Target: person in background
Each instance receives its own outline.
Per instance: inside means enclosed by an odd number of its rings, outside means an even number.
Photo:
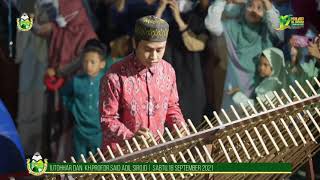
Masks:
[[[57,70],[56,73],[56,77],[59,78],[67,78],[72,76],[73,75],[81,73],[82,69],[82,60],[81,56],[76,56],[72,62],[66,65],[62,68]],[[87,41],[83,49],[87,49],[89,47],[94,47],[99,48],[103,51],[104,55],[104,57],[108,55],[107,54],[108,49],[105,45],[105,44],[100,41],[100,40],[94,38]]]
[[[204,20],[207,14],[207,9],[209,4],[208,0],[201,0],[194,9],[184,14],[180,13],[179,5],[176,0],[162,0],[158,9],[168,8],[171,12],[174,20],[171,27],[172,27],[168,37],[167,49],[164,56],[167,61],[172,65],[176,72],[178,93],[179,93],[181,109],[184,116],[192,121],[197,126],[201,124],[206,107],[206,97],[205,86],[203,76],[203,72],[201,64],[204,59],[204,52],[209,34],[204,25]],[[160,17],[161,14],[155,14]]]
[[[48,40],[38,36],[31,31],[26,32],[17,30],[16,35],[16,43],[15,41],[16,48],[14,61],[19,65],[19,87],[17,91],[18,93],[18,108],[16,121],[18,131],[21,136],[21,141],[27,156],[32,155],[37,151],[43,155],[49,156],[49,149],[47,145],[49,140],[47,137],[49,133],[46,127],[47,122],[46,115],[47,111],[46,106],[47,99],[45,93],[46,89],[43,83],[43,77],[46,72],[48,61]],[[39,23],[45,23],[49,21],[47,11],[39,2],[43,1],[35,1],[33,12],[35,14],[29,16],[34,16],[34,27]],[[17,6],[21,7],[20,11],[25,12],[26,8],[31,5],[30,2],[23,1],[19,1]],[[37,137],[37,141],[33,140]],[[34,129],[31,132],[30,129]]]
[[[111,66],[113,64],[119,61],[129,53],[130,47],[130,38],[128,35],[124,35],[111,41],[109,44],[110,48],[110,52],[106,59],[106,64],[105,71],[107,71]]]
[[[85,44],[90,39],[96,38],[96,35],[90,22],[85,8],[84,7],[82,1],[78,0],[52,0],[53,2],[57,2],[58,6],[54,3],[44,3],[44,5],[49,4],[48,13],[50,17],[54,17],[48,22],[40,23],[38,27],[34,31],[36,34],[49,40],[48,61],[48,66],[46,70],[45,81],[48,90],[47,105],[48,103],[47,112],[48,128],[50,132],[48,133],[50,137],[50,148],[53,159],[57,160],[61,160],[65,159],[64,155],[70,151],[69,146],[65,146],[63,141],[69,141],[63,137],[68,137],[69,123],[69,115],[66,110],[62,108],[58,93],[63,83],[63,79],[57,77],[57,72],[71,63],[79,55]],[[74,74],[70,74],[70,76],[63,78],[66,80],[70,79]],[[43,0],[48,2],[51,0]]]
[[[163,134],[165,123],[172,131],[175,123],[180,129],[185,122],[179,106],[179,99],[176,86],[175,72],[169,63],[162,59],[166,48],[166,44],[169,28],[168,22],[155,16],[146,16],[137,20],[135,27],[134,40],[134,52],[115,64],[113,64],[101,81],[100,90],[100,103],[101,125],[103,132],[103,142],[102,147],[103,151],[107,151],[108,145],[117,152],[116,144],[124,145],[124,141],[136,137],[139,141],[143,135],[147,141],[151,140],[150,132],[158,140],[157,129]]]
[[[273,6],[269,0],[250,0],[247,2],[243,0],[234,0],[230,1],[222,0],[216,0],[209,8],[207,16],[205,20],[205,25],[212,35],[219,36],[224,35],[227,44],[228,54],[228,61],[226,78],[224,86],[224,95],[222,105],[223,108],[227,109],[234,103],[227,92],[232,89],[238,87],[248,97],[254,96],[254,89],[257,85],[260,79],[255,79],[256,65],[257,65],[259,56],[262,51],[279,43],[283,38],[283,32],[275,30],[275,27],[279,27],[279,13]],[[240,10],[239,18],[235,19],[229,19],[223,22],[221,19],[223,13],[230,3],[239,4]]]
[[[103,42],[103,43],[107,45],[114,39],[124,34],[127,34],[127,30],[125,27],[128,21],[126,15],[125,17],[126,12],[125,9],[127,2],[127,0],[100,0],[98,1],[94,1],[92,4],[92,8],[94,13],[97,18],[98,22],[98,26],[96,30],[99,40]]]
[[[59,13],[59,15],[53,15],[54,20],[40,25],[35,32],[40,36],[46,37],[50,39],[49,52],[49,61],[48,66],[47,75],[51,76],[55,76],[57,71],[63,68],[74,60],[75,57],[78,56],[85,44],[88,40],[96,38],[96,35],[90,22],[85,8],[84,7],[82,1],[74,0],[57,0],[58,6],[58,10],[53,10],[57,7],[53,6],[53,7],[47,10],[53,14]]]
[[[99,91],[100,79],[105,74],[103,70],[105,66],[104,51],[98,47],[89,46],[83,50],[81,57],[83,59],[82,64],[84,73],[76,76],[63,87],[60,91],[62,97],[63,103],[66,107],[73,115],[74,119],[73,138],[74,156],[75,154],[76,159],[80,159],[80,155],[82,154],[86,157],[89,151],[95,153],[97,148],[101,146],[102,134],[99,117],[100,118],[98,107],[99,101]]]
[[[290,49],[291,63],[288,70],[290,74],[291,83],[294,83],[294,79],[301,83],[303,83],[308,79],[315,77],[317,77],[319,73],[319,68],[317,68],[317,64],[319,64],[320,54],[320,35],[313,40],[314,41],[309,42],[308,38],[303,36],[298,36],[294,35],[290,40],[288,44],[289,44]],[[302,62],[302,56],[305,54],[302,52],[306,47],[307,51],[308,49],[307,60]],[[305,40],[302,39],[307,39]]]
[[[296,80],[301,83],[305,83],[305,80],[318,76],[319,70],[315,65],[316,61],[312,59],[307,62],[299,63],[299,50],[302,46],[299,41],[295,40],[299,37],[293,36],[288,44],[291,48],[291,62],[286,64],[284,58],[284,54],[280,49],[276,48],[269,48],[263,51],[260,57],[260,62],[258,68],[258,72],[262,80],[255,89],[255,97],[259,97],[265,100],[265,95],[267,95],[271,100],[274,96],[272,92],[275,91],[279,91],[282,89],[288,89],[289,84],[294,84],[295,79]],[[230,91],[229,92],[233,99],[236,104],[244,103],[245,105],[249,100],[253,105],[255,100],[248,98],[237,88]]]
[[[290,83],[294,84],[293,80],[297,80],[300,84],[305,84],[305,80],[309,80],[311,83],[313,78],[316,77],[319,79],[320,73],[320,69],[319,65],[320,59],[320,34],[319,34],[311,42],[308,37],[304,36],[292,36],[289,42],[291,60],[291,64],[289,66],[288,71],[290,75]],[[307,167],[301,167],[297,172],[292,175],[290,179],[308,179],[308,175],[311,175],[307,173],[305,168],[310,168],[305,165]],[[316,179],[320,179],[320,174],[319,170],[320,164],[320,153],[318,152],[312,159],[315,172]],[[308,52],[306,61],[302,62],[302,56],[304,56],[304,52],[301,52],[303,48],[307,48],[307,52]],[[320,89],[316,86],[314,86],[316,91],[319,93]],[[303,41],[303,39],[307,39]]]
[[[288,74],[286,68],[284,57],[282,50],[272,47],[273,48],[268,48],[263,51],[260,56],[260,61],[258,67],[258,75],[263,79],[258,85],[255,89],[255,97],[261,97],[264,101],[264,95],[267,95],[271,99],[273,98],[272,91],[278,91],[283,88],[287,88],[288,84]],[[255,100],[249,98],[237,88],[228,92],[232,97],[234,102],[237,104],[244,103],[246,106],[248,101],[254,106]]]

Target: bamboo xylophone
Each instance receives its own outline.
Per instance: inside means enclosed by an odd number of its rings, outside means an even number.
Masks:
[[[293,172],[297,170],[320,150],[320,145],[316,142],[320,141],[320,94],[318,93],[320,88],[320,82],[316,77],[311,80],[306,80],[303,84],[296,81],[294,85],[290,85],[288,90],[283,89],[279,92],[273,92],[272,96],[266,95],[262,97],[257,97],[257,103],[253,104],[249,102],[245,104],[240,104],[239,107],[232,106],[227,113],[223,108],[220,113],[213,111],[213,118],[204,117],[204,122],[196,129],[189,118],[186,125],[180,129],[174,124],[175,133],[170,132],[168,128],[165,128],[165,134],[161,134],[159,130],[157,135],[150,134],[152,142],[148,142],[143,136],[141,142],[134,138],[131,140],[125,140],[125,146],[117,145],[118,152],[113,152],[109,146],[107,152],[102,152],[98,147],[96,155],[89,151],[87,160],[82,154],[82,162],[166,162],[268,162],[292,162]],[[288,177],[291,174],[232,174],[228,175],[222,174],[209,175],[203,174],[117,174],[99,175],[95,174],[93,175],[68,175],[68,179],[154,179],[213,179],[279,179]],[[52,176],[47,176],[46,179],[55,179],[58,177]],[[71,156],[71,161],[76,163],[75,159]]]

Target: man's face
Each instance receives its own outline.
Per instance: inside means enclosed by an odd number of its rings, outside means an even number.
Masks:
[[[156,64],[162,60],[165,50],[166,45],[166,41],[160,42],[152,42],[150,41],[140,40],[136,48],[136,55],[139,60],[144,66],[149,67],[150,67]]]
[[[252,1],[248,6],[246,10],[245,15],[246,20],[250,23],[259,23],[264,15],[264,10],[265,8],[263,3],[262,0],[252,0]]]

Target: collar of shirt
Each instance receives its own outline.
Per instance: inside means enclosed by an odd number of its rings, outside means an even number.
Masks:
[[[87,74],[86,73],[86,78],[90,80],[88,81],[96,82],[100,82],[100,79],[104,76],[104,72],[101,70],[98,74],[97,76],[93,77],[92,77]]]
[[[156,73],[157,67],[158,65],[159,67],[160,62],[155,65],[151,66],[153,67],[148,68],[141,63],[134,54],[133,52],[130,56],[133,58],[131,58],[132,60],[133,66],[136,71],[137,71],[139,75],[142,75],[146,73],[146,71],[149,71],[151,75],[154,75]]]

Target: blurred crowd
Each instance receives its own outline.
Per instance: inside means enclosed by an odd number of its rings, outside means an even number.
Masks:
[[[100,146],[99,133],[92,137],[91,147],[81,147],[82,132],[90,131],[89,127],[99,128],[99,80],[112,65],[134,51],[132,43],[134,24],[139,17],[153,14],[166,20],[170,25],[170,29],[164,59],[170,63],[175,70],[180,106],[185,119],[191,119],[194,124],[198,125],[203,122],[203,115],[212,115],[212,111],[247,102],[255,103],[255,97],[285,88],[295,80],[302,81],[315,77],[319,77],[320,51],[320,0],[314,0],[30,0],[12,1],[12,27],[8,26],[9,1],[1,0],[0,25],[1,59],[8,59],[9,54],[8,42],[13,41],[14,62],[19,65],[18,108],[15,121],[26,155],[30,156],[37,152],[53,161],[61,161],[73,155],[79,159],[79,154]],[[281,25],[280,16],[291,15],[295,17],[304,17],[304,26],[296,29],[277,30]],[[26,12],[34,20],[32,30],[28,32],[16,31],[14,18],[19,18],[22,12]],[[10,32],[13,36],[6,36]]]

